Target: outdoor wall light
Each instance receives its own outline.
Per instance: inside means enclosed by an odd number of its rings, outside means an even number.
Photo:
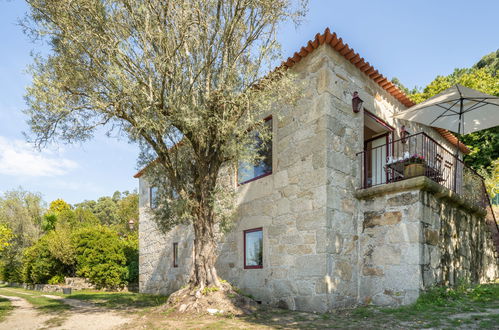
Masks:
[[[353,94],[352,101],[352,106],[354,113],[357,113],[361,111],[363,107],[363,100],[361,99],[360,98],[357,91],[356,90]]]
[[[406,129],[405,125],[402,125],[401,130],[400,128],[400,133],[401,143],[405,144],[406,142],[407,144],[407,139],[410,134]]]

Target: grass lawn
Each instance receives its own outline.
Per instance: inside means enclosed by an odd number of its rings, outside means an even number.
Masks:
[[[58,300],[48,298],[41,296],[49,293],[45,293],[36,291],[26,290],[19,288],[12,288],[0,287],[0,295],[11,296],[19,297],[27,300],[31,304],[39,311],[45,313],[57,313],[61,311],[67,310],[71,308],[70,306]]]
[[[121,309],[129,309],[155,307],[164,304],[168,297],[148,294],[125,292],[113,292],[91,291],[77,291],[69,295],[65,295],[66,298],[76,299],[90,302],[95,304],[104,308]]]
[[[4,298],[0,297],[0,322],[7,316],[12,309],[13,308],[9,300]]]

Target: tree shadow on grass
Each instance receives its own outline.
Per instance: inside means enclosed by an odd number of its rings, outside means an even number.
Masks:
[[[85,292],[77,293],[67,296],[67,298],[81,300],[93,303],[99,306],[116,309],[139,308],[155,307],[164,304],[168,297],[163,296],[135,293],[127,293]]]
[[[0,297],[0,321],[4,319],[3,318],[7,316],[7,315],[13,308],[13,307],[8,299]]]
[[[53,299],[51,299],[43,297],[38,297],[33,299],[41,299],[45,300],[41,303],[37,303],[33,304],[33,302],[28,298],[27,300],[34,305],[36,309],[42,312],[46,313],[50,313],[54,314],[58,312],[68,310],[72,307],[68,305],[61,301]]]

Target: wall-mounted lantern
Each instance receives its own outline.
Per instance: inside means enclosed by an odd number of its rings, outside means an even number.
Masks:
[[[130,231],[133,231],[135,226],[134,220],[132,219],[130,219],[128,223],[128,224]]]
[[[354,113],[357,113],[361,111],[363,107],[363,100],[361,99],[360,98],[357,91],[356,90],[353,94],[352,101],[352,106]]]
[[[401,141],[403,144],[407,143],[408,136],[411,134],[406,130],[405,124],[404,126],[403,124],[400,130],[400,135]]]

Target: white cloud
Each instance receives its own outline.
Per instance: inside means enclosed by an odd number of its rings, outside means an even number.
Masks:
[[[37,151],[29,144],[24,141],[16,139],[9,139],[0,136],[0,174],[19,176],[39,177],[44,176],[56,176],[63,175],[75,168],[79,165],[70,159],[64,158],[58,153],[48,150]]]

